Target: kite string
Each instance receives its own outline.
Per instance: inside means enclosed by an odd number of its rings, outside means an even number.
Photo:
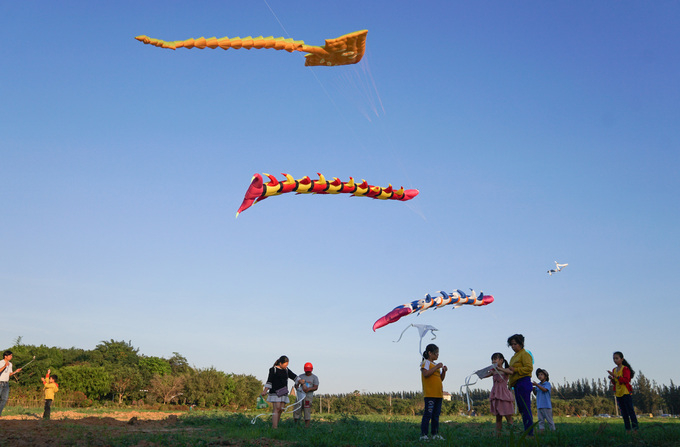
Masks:
[[[302,390],[298,391],[297,401],[294,403],[285,407],[283,412],[280,414],[290,413],[288,412],[293,412],[297,409],[295,408],[291,409],[293,410],[288,411],[289,408],[297,406],[299,403],[301,406],[306,396],[306,392],[305,394]],[[274,415],[274,413],[264,413],[257,415],[251,420],[251,424],[255,424],[256,421],[259,417],[269,415]]]
[[[268,0],[264,0],[265,5],[266,5],[279,24],[283,30],[287,38],[290,38],[290,34],[289,34],[284,26],[276,14],[267,1]]]
[[[366,150],[366,148],[360,141],[353,127],[349,123],[347,119],[341,111],[337,104],[332,97],[315,72],[311,68],[313,67],[308,67],[313,76],[330,102],[333,106],[340,117],[341,117],[345,124],[345,129],[350,129],[353,134],[361,147]],[[265,4],[279,24],[287,38],[291,38],[289,33],[273,9],[266,0],[263,0]]]
[[[371,82],[364,82],[363,94],[377,118],[381,118],[377,107],[371,93],[374,93],[384,116],[386,111],[368,62],[370,51],[367,49],[364,56],[359,64],[364,73]],[[354,127],[350,123],[315,72],[310,66],[310,71],[327,98],[345,124],[345,129],[349,129],[357,142],[357,145],[363,149],[365,153],[369,153],[368,149],[358,135]],[[265,4],[279,24],[287,38],[291,36],[267,0],[263,0]],[[385,128],[381,124],[380,129],[383,135],[383,139],[387,141],[392,153],[396,153],[393,142]],[[413,188],[413,182],[409,177],[407,171],[401,158],[397,157],[396,159],[402,171],[405,175],[407,179],[407,183]],[[427,222],[424,212],[412,204],[406,204],[409,209]],[[363,114],[370,123],[372,121],[365,112]],[[359,78],[361,77],[358,73],[357,68],[352,67]],[[355,88],[360,91],[362,90],[357,87],[355,82]],[[440,228],[440,232],[443,236],[445,234]],[[369,86],[373,87],[372,92]]]

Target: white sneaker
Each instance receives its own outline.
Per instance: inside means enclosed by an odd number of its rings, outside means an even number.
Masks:
[[[432,439],[435,440],[445,440],[441,435],[437,434],[436,434],[432,436]]]
[[[423,435],[419,438],[420,440],[421,441],[428,441],[429,439],[427,435]]]

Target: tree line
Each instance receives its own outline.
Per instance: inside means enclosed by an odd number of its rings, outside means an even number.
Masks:
[[[40,400],[42,389],[41,377],[50,369],[53,375],[57,375],[60,388],[55,404],[66,403],[70,406],[88,406],[111,402],[130,405],[154,405],[158,404],[206,407],[224,407],[234,409],[253,407],[264,385],[252,375],[228,374],[213,368],[197,368],[190,366],[186,358],[176,352],[169,358],[142,355],[130,342],[110,340],[101,342],[92,350],[25,345],[19,336],[12,347],[14,369],[18,368],[35,358],[28,367],[12,377],[10,401]]]
[[[86,406],[114,403],[122,405],[164,405],[242,410],[254,408],[263,384],[255,376],[225,373],[214,368],[197,368],[190,366],[186,358],[176,352],[169,358],[142,355],[129,341],[102,341],[92,350],[25,345],[19,336],[12,347],[15,369],[35,358],[32,364],[24,371],[12,377],[13,384],[10,401],[41,400],[42,384],[40,379],[49,368],[58,375],[60,388],[55,405]],[[387,393],[361,393],[356,391],[348,394],[317,394],[313,408],[314,412],[354,414],[390,414],[415,415],[422,411],[423,403],[422,393],[410,391]],[[581,379],[561,384],[553,382],[552,402],[554,415],[580,415],[617,414],[612,388],[606,377],[595,380]],[[656,384],[638,370],[633,381],[635,408],[640,413],[680,413],[680,389],[671,381],[670,386]],[[443,402],[442,415],[468,412],[466,396],[459,393],[451,393],[451,400]],[[489,390],[470,389],[475,414],[489,414]]]

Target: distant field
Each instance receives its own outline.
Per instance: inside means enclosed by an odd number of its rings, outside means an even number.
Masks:
[[[21,409],[15,407],[7,409],[0,421],[0,430],[4,444],[15,446],[51,445],[72,445],[143,446],[164,445],[303,446],[308,445],[331,446],[407,446],[418,444],[420,417],[315,415],[311,429],[294,425],[290,415],[285,415],[278,430],[272,430],[268,418],[264,417],[251,424],[252,417],[259,413],[238,414],[219,411],[172,413],[120,409],[114,410],[93,409],[80,411],[53,411],[53,421],[41,421],[41,408]],[[429,441],[429,445],[456,446],[540,445],[547,446],[680,446],[680,420],[668,418],[641,418],[641,430],[635,438],[625,433],[621,418],[556,418],[557,432],[538,434],[532,439],[522,439],[520,424],[516,423],[512,434],[506,429],[500,441],[494,437],[494,422],[491,417],[442,417],[441,432],[446,441]]]

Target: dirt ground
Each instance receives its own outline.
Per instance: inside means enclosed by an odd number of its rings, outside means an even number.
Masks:
[[[105,439],[111,439],[123,434],[138,432],[157,433],[177,430],[177,416],[182,413],[128,412],[113,412],[92,416],[70,411],[52,411],[51,420],[43,420],[39,414],[6,416],[0,417],[0,437],[5,445],[19,446],[98,445],[107,445]],[[142,441],[139,446],[151,446],[155,444]],[[70,426],[69,430],[65,430],[66,425]]]
[[[95,416],[69,411],[53,411],[50,420],[43,420],[40,414],[7,415],[0,418],[0,444],[16,447],[41,446],[107,446],[111,444],[111,440],[123,436],[137,433],[162,435],[163,434],[196,432],[196,428],[178,425],[178,415],[183,413],[139,412],[134,411],[101,413]],[[251,441],[245,445],[272,446],[278,447],[287,445],[288,443],[266,438]],[[237,446],[244,445],[239,441],[220,438],[214,439],[207,444],[217,446]],[[165,441],[153,442],[141,439],[134,447],[151,447],[168,445]]]

